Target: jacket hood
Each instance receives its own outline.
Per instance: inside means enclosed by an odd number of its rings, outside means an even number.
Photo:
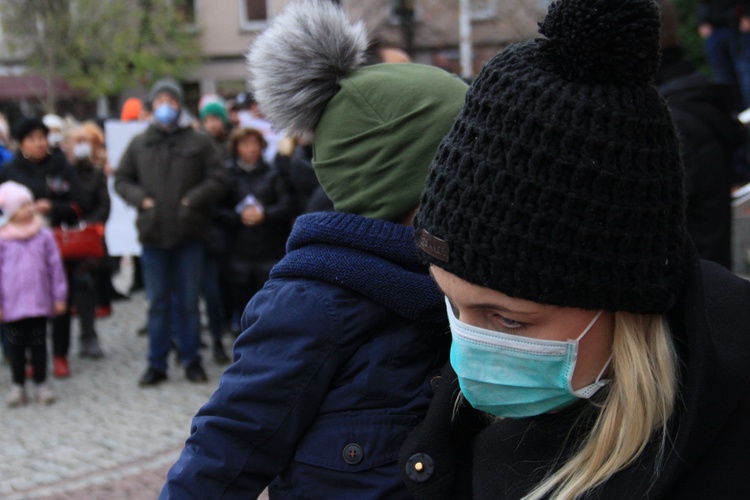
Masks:
[[[304,215],[298,218],[287,243],[287,254],[271,272],[271,278],[290,277],[302,277],[320,280],[360,293],[388,308],[404,318],[436,324],[447,324],[443,296],[429,274],[427,267],[419,257],[413,239],[413,228],[386,221],[371,219],[351,214],[331,212]]]

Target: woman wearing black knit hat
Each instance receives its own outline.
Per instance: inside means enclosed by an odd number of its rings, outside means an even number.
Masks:
[[[669,113],[651,83],[659,58],[659,14],[651,0],[562,0],[552,5],[539,30],[545,38],[508,47],[485,66],[467,93],[465,104],[432,163],[414,227],[418,245],[445,297],[453,339],[450,364],[433,384],[435,395],[426,419],[405,443],[399,458],[405,482],[414,498],[558,498],[750,498],[750,485],[745,476],[749,465],[750,285],[714,264],[700,261],[685,235],[683,181],[678,142]]]

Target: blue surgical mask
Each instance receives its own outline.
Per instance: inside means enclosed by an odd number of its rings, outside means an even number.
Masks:
[[[157,122],[165,126],[172,126],[176,121],[179,115],[179,111],[168,104],[165,103],[158,106],[154,111],[154,116]]]
[[[539,415],[566,407],[581,398],[588,399],[610,381],[601,378],[611,360],[611,356],[599,374],[595,382],[577,390],[572,390],[571,381],[576,363],[579,342],[593,326],[603,312],[599,311],[577,339],[564,342],[538,339],[488,330],[463,323],[456,318],[451,305],[446,299],[449,320],[453,338],[450,356],[451,363],[458,377],[460,387],[465,398],[474,408],[500,417],[521,418]]]

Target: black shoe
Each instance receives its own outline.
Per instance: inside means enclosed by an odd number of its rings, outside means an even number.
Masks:
[[[227,364],[230,360],[225,351],[221,341],[215,341],[212,348],[213,358],[216,363],[221,364]]]
[[[99,344],[96,336],[87,338],[81,339],[80,346],[80,351],[79,353],[80,357],[84,358],[101,359],[104,355],[104,354]]]
[[[196,360],[187,365],[185,369],[186,378],[191,382],[198,383],[207,382],[208,378],[204,370],[200,361]]]
[[[164,381],[167,380],[167,373],[157,370],[153,368],[149,367],[142,377],[139,381],[139,386],[144,387],[151,386],[155,386]]]

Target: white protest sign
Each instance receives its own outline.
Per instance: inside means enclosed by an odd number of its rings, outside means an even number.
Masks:
[[[136,209],[126,204],[124,200],[114,191],[114,180],[111,175],[107,182],[111,200],[111,209],[109,218],[106,225],[105,237],[109,253],[116,256],[129,255],[140,255],[141,249],[135,224],[137,213]],[[143,132],[148,126],[148,122],[122,122],[118,120],[106,120],[105,125],[105,132],[107,147],[108,163],[116,170],[127,147],[135,136]]]

